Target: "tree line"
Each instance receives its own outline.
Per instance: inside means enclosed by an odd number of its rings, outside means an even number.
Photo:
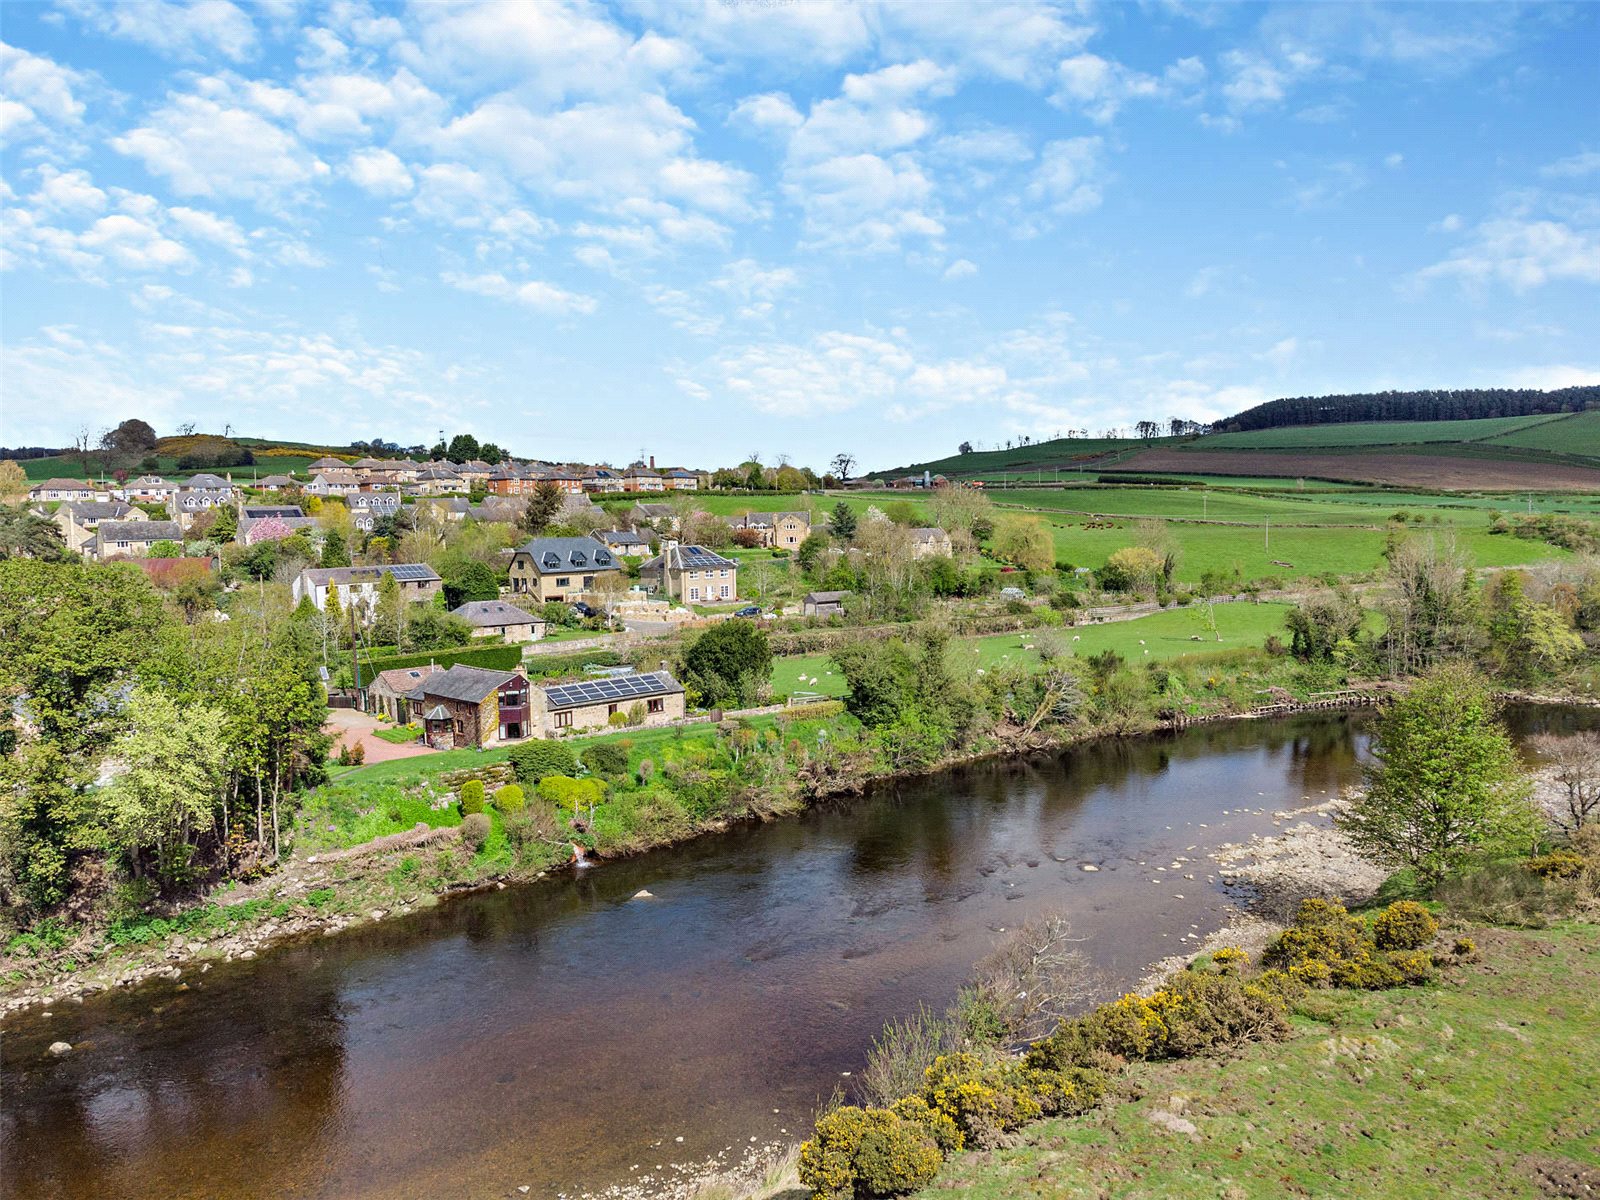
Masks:
[[[1246,410],[1215,425],[1218,430],[1241,431],[1316,424],[1385,421],[1432,421],[1525,416],[1581,411],[1592,405],[1600,405],[1600,386],[1578,386],[1548,391],[1505,388],[1416,390],[1279,398]]]

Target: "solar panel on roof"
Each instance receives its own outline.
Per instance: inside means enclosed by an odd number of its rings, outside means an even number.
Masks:
[[[549,705],[554,708],[574,707],[584,705],[627,701],[665,693],[671,689],[668,679],[660,674],[652,673],[582,681],[549,687],[546,691]]]
[[[391,572],[397,580],[418,580],[428,578],[433,574],[431,568],[421,564],[401,564],[391,568]]]

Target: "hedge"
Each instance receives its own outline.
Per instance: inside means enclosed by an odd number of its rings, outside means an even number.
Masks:
[[[527,667],[529,675],[543,677],[582,673],[587,666],[621,666],[626,662],[621,655],[612,650],[601,649],[562,655],[534,655],[528,660]]]
[[[361,663],[364,680],[369,681],[382,671],[407,667],[422,666],[431,663],[447,668],[453,665],[462,664],[488,669],[506,671],[513,670],[521,661],[521,647],[500,645],[483,647],[468,647],[371,658]]]

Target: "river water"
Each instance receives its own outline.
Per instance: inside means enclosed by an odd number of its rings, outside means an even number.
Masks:
[[[415,1198],[574,1194],[631,1181],[803,1131],[818,1100],[849,1080],[882,1023],[925,1002],[942,1007],[1001,932],[1049,910],[1067,913],[1089,956],[1122,984],[1222,922],[1228,905],[1206,851],[1275,829],[1272,812],[1324,800],[1358,779],[1364,717],[1323,714],[1201,727],[1173,735],[1092,745],[1055,757],[964,769],[576,874],[445,903],[438,908],[184,976],[188,991],[166,981],[11,1022],[0,1039],[0,1195],[230,1200],[261,1197]],[[1551,716],[1521,711],[1517,726],[1545,727]],[[60,1060],[45,1051],[58,1038],[76,1047]]]

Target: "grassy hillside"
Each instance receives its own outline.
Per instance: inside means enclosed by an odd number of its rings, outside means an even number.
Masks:
[[[1318,449],[1435,443],[1469,442],[1504,436],[1563,419],[1560,415],[1536,415],[1520,417],[1451,421],[1386,422],[1310,425],[1208,435],[1199,442],[1207,449]]]
[[[1517,447],[1566,454],[1600,458],[1600,412],[1584,412],[1553,421],[1536,422],[1511,432],[1502,434],[1488,440],[1494,446]]]
[[[929,472],[953,477],[984,478],[1040,470],[1075,469],[1111,456],[1149,447],[1170,447],[1183,444],[1180,438],[1132,439],[1083,438],[1063,438],[1002,450],[976,451],[896,468],[862,470],[860,474],[888,480],[901,475]]]
[[[996,1200],[1013,1197],[1275,1200],[1285,1196],[1369,1197],[1375,1200],[1476,1197],[1500,1200],[1589,1196],[1600,1186],[1600,1057],[1592,1051],[1600,1020],[1600,928],[1573,924],[1540,931],[1470,929],[1484,960],[1425,990],[1318,993],[1301,1005],[1289,1043],[1254,1046],[1236,1059],[1140,1065],[1132,1070],[1140,1098],[1078,1119],[1049,1121],[1027,1128],[1018,1147],[955,1156],[922,1196]],[[1173,1115],[1193,1128],[1174,1127]]]

